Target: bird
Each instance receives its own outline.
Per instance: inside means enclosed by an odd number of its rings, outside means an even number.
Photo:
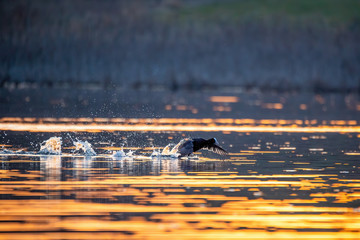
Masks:
[[[182,140],[174,147],[174,148],[179,155],[179,158],[182,157],[191,155],[192,153],[197,151],[201,149],[206,149],[221,155],[227,155],[228,153],[227,151],[220,147],[218,142],[216,138],[211,138],[207,140],[202,138],[197,138],[191,139],[187,138]]]

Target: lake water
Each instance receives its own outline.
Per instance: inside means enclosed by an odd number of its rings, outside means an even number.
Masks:
[[[360,239],[360,101],[357,94],[335,94],[319,95],[307,93],[282,94],[246,93],[234,89],[218,91],[197,92],[69,90],[29,90],[0,91],[0,180],[0,239],[291,239]],[[183,159],[159,154],[170,143],[176,143],[187,137],[217,138],[221,146],[230,152],[226,157],[205,150]]]

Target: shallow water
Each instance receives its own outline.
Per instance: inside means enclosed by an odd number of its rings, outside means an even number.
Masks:
[[[141,99],[141,92],[111,92],[107,94],[91,91],[70,93],[64,90],[41,96],[24,92],[3,93],[1,106],[0,143],[3,147],[0,153],[0,208],[0,239],[177,239],[290,239],[360,239],[360,152],[359,145],[360,129],[359,118],[360,104],[357,95],[307,95],[299,94],[285,95],[227,92],[183,93],[151,92]],[[173,157],[154,155],[170,143],[176,143],[185,137],[216,137],[222,146],[229,151],[229,156],[220,156],[207,151],[202,151],[189,158],[178,159]],[[59,140],[51,143],[59,150],[59,142],[61,137],[61,153],[39,154],[43,142],[54,137]]]

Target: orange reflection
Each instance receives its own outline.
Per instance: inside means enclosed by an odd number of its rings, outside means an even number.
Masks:
[[[290,162],[276,158],[285,152],[297,150],[289,140],[282,145],[278,146],[280,151],[263,151],[256,143],[251,149],[229,154],[229,159],[223,160],[220,164],[244,165],[244,173],[240,174],[232,167],[219,171],[214,168],[201,169],[197,168],[184,172],[179,168],[180,160],[168,159],[135,158],[130,161],[112,160],[108,167],[101,165],[95,169],[90,163],[104,163],[103,159],[96,158],[90,159],[83,158],[63,163],[60,156],[40,156],[40,171],[30,171],[11,169],[0,169],[0,194],[5,197],[0,200],[0,239],[214,239],[360,239],[360,209],[357,204],[360,200],[360,180],[350,174],[347,179],[339,179],[337,167],[349,164],[340,159],[333,162],[327,161],[326,166],[311,165],[309,160],[298,158]],[[169,118],[153,119],[125,119],[121,118],[79,119],[64,118],[60,119],[43,119],[1,118],[0,128],[5,127],[13,131],[21,129],[52,131],[57,128],[61,131],[144,131],[163,131],[171,129],[177,131],[189,131],[194,128],[198,131],[244,131],[248,133],[252,131],[333,132],[360,132],[356,120],[346,121],[340,120],[318,124],[316,120],[250,119],[173,119]],[[272,175],[263,175],[256,168],[246,169],[246,167],[270,162],[274,168],[285,167],[284,174]],[[123,170],[126,163],[133,173],[144,161],[152,171],[160,176],[130,176]],[[2,159],[0,163],[5,165],[11,163],[30,163],[36,165],[39,161],[26,157],[26,159]],[[301,138],[302,142],[317,139],[326,139],[325,134],[314,134]],[[219,162],[218,160],[200,157],[195,162],[200,165],[205,162]],[[310,145],[306,149],[312,152],[324,152],[323,148]],[[75,172],[72,179],[60,181],[68,174],[66,170]],[[360,155],[356,150],[347,150],[341,155]],[[255,158],[261,153],[268,157],[265,161]],[[105,150],[120,150],[120,147],[100,147]],[[334,169],[333,174],[325,174],[324,169]],[[274,141],[265,143],[270,146],[277,145]],[[151,152],[154,148],[150,147],[142,149]],[[307,170],[311,174],[299,174]]]
[[[249,239],[311,239],[315,238],[328,239],[355,239],[359,236],[360,222],[359,208],[345,207],[345,203],[360,201],[360,179],[338,179],[336,175],[323,174],[239,175],[235,172],[187,172],[188,175],[132,176],[110,174],[99,177],[89,176],[87,181],[59,181],[61,167],[59,156],[51,156],[40,161],[44,164],[41,171],[34,171],[26,174],[15,170],[0,170],[0,177],[4,179],[15,177],[27,177],[27,181],[0,181],[0,194],[10,194],[21,198],[32,197],[28,199],[0,200],[1,211],[0,238],[7,239],[88,239],[115,238],[138,239],[211,239],[215,237],[222,239],[244,238]],[[270,193],[279,188],[293,189],[294,193],[281,199],[267,199]],[[333,199],[337,206],[327,207],[317,205]],[[296,191],[310,191],[309,198],[300,198]],[[46,172],[46,181],[31,179],[41,176],[42,172]],[[347,192],[333,190],[345,186],[351,190]],[[96,170],[79,165],[75,170]],[[131,203],[118,201],[120,199],[133,199]],[[114,219],[114,216],[131,216],[123,219]],[[108,200],[103,202],[91,201],[100,198]],[[71,196],[76,196],[76,199],[66,199]],[[241,195],[245,193],[252,194],[247,196]],[[147,219],[141,215],[146,213]],[[334,183],[328,182],[329,177]]]
[[[227,103],[235,103],[239,101],[239,98],[234,96],[214,96],[210,97],[210,102]]]
[[[338,132],[360,132],[360,126],[355,124],[355,120],[346,121],[344,120],[330,121],[325,125],[317,125],[317,120],[306,120],[304,123],[300,120],[266,119],[261,120],[249,119],[191,119],[165,118],[153,119],[143,118],[145,119],[133,118],[126,119],[120,118],[111,119],[105,118],[97,118],[88,123],[89,119],[65,118],[45,120],[40,118],[35,121],[29,122],[21,118],[0,118],[0,130],[19,131],[54,132],[62,132],[66,131],[83,132],[120,131],[193,131],[216,132],[280,132],[311,132],[315,133]]]
[[[266,103],[262,104],[263,109],[264,108],[271,109],[281,109],[283,108],[283,104],[281,103]]]

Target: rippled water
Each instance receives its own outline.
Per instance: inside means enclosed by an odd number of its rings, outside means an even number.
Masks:
[[[105,94],[94,91],[70,93],[58,91],[40,96],[25,92],[3,93],[0,123],[2,149],[0,153],[0,238],[7,239],[250,239],[360,239],[360,233],[360,117],[360,103],[357,95],[312,95],[296,94],[283,96],[227,92],[185,93],[152,92],[141,98],[139,92],[112,92]],[[220,156],[208,151],[202,151],[189,158],[179,158],[155,155],[170,143],[175,144],[185,137],[216,137],[222,146],[229,151],[229,156]],[[54,151],[42,151],[51,145]]]

